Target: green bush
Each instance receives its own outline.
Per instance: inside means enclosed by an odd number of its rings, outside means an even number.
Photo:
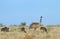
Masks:
[[[26,26],[26,22],[22,22],[20,26]]]
[[[1,28],[3,25],[1,22],[0,24]]]

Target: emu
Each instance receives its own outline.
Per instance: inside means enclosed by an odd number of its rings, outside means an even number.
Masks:
[[[30,29],[34,29],[35,30],[39,27],[39,23],[32,23],[29,28]]]
[[[30,29],[34,28],[35,31],[39,26],[43,26],[41,25],[42,23],[42,15],[40,18],[40,23],[34,22],[36,23],[32,23],[29,28]]]
[[[48,33],[46,28],[44,27],[39,28],[44,31],[42,32],[47,32]]]
[[[9,32],[9,28],[5,27],[4,27],[0,30],[4,32]]]
[[[21,31],[24,31],[26,34],[26,31],[24,27],[23,28],[22,26]]]

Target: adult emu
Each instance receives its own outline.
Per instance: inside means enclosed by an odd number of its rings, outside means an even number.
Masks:
[[[22,26],[21,31],[24,31],[26,33],[24,26],[23,28]]]
[[[35,30],[39,27],[39,23],[35,22],[36,23],[32,23],[29,28],[30,29],[34,29]]]
[[[0,30],[4,32],[9,32],[9,28],[5,27],[4,27]]]
[[[47,32],[48,33],[46,28],[44,27],[39,28],[44,31],[42,32]]]

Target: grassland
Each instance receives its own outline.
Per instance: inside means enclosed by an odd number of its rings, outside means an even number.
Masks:
[[[10,32],[1,32],[0,30],[0,39],[60,39],[60,26],[46,26],[46,27],[48,31],[48,33],[44,32],[41,30],[40,29],[39,27],[36,31],[33,31],[33,29],[29,30],[28,28],[30,27],[26,26],[25,26],[27,33],[22,32],[20,29],[22,27],[16,26],[10,26],[9,29]],[[2,28],[1,26],[0,29]]]

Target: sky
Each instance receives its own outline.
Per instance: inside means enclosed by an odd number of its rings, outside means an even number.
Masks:
[[[51,24],[55,25],[59,25],[60,23],[60,17],[59,19],[60,15],[60,0],[0,0],[0,23],[4,24],[5,25],[15,24],[18,25],[22,22],[26,22],[27,24],[28,25],[29,25],[33,22],[39,22],[40,20],[40,16],[43,16],[42,20],[42,24],[45,25],[51,25]]]

